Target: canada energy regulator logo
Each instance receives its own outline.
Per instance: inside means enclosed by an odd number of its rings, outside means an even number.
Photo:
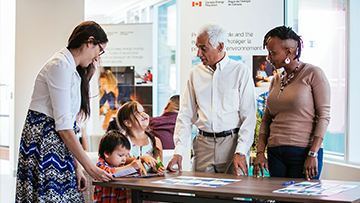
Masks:
[[[231,6],[241,6],[245,3],[251,3],[251,0],[223,0],[225,1],[219,0],[210,0],[208,1],[192,1],[192,7],[215,7],[224,5]]]
[[[201,7],[202,5],[202,1],[197,1],[199,2],[193,1],[192,3],[192,7]]]

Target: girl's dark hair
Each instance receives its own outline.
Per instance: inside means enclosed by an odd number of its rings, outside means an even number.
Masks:
[[[127,133],[125,134],[130,134],[129,130],[125,124],[124,123],[125,120],[128,120],[132,122],[132,124],[135,120],[139,126],[140,124],[136,118],[135,117],[135,112],[137,112],[137,106],[139,103],[135,101],[129,101],[127,102],[121,106],[117,113],[116,118],[117,123],[120,129],[124,130]],[[148,128],[144,130],[146,131],[145,132],[148,136],[152,142],[153,150],[154,150],[153,154],[155,158],[156,157],[160,156],[161,153],[159,148],[156,145],[156,143],[155,136],[150,133]]]
[[[88,38],[93,36],[95,40],[89,41],[95,45],[108,42],[107,36],[104,30],[100,26],[100,25],[95,22],[91,21],[85,21],[77,26],[73,31],[68,40],[68,44],[67,49],[75,49],[80,48],[83,43],[89,43]],[[92,62],[88,67],[82,67],[80,66],[76,67],[77,71],[81,78],[81,105],[79,115],[84,121],[90,114],[90,107],[89,102],[90,104],[89,98],[90,100],[89,91],[89,82],[95,72],[95,67]]]
[[[263,43],[263,47],[264,49],[267,44],[267,42],[269,38],[277,37],[282,40],[292,39],[296,41],[297,43],[297,54],[294,58],[293,60],[298,59],[300,58],[303,42],[300,36],[295,33],[292,29],[291,27],[281,26],[278,27],[276,27],[271,30],[265,35]]]
[[[120,132],[115,130],[112,130],[108,132],[101,138],[99,145],[99,149],[98,154],[101,158],[105,159],[105,153],[107,154],[111,154],[115,149],[118,146],[124,147],[128,150],[130,150],[130,143],[128,139],[121,133]]]

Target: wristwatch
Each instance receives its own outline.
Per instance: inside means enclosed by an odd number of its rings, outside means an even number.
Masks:
[[[308,156],[313,157],[317,157],[318,155],[318,153],[311,151],[309,151],[308,154]]]

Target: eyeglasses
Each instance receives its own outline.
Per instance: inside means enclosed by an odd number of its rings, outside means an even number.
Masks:
[[[99,42],[98,46],[99,44],[100,51],[98,56],[100,56],[105,53],[105,52],[101,45],[100,44]]]

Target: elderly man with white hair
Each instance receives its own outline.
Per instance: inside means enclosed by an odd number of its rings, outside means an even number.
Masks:
[[[194,157],[192,169],[198,172],[229,173],[235,173],[238,175],[248,175],[248,164],[250,147],[253,143],[256,120],[255,90],[250,68],[244,64],[233,60],[229,58],[225,51],[225,46],[227,39],[227,34],[225,30],[218,25],[212,24],[208,24],[201,29],[197,37],[196,45],[198,49],[197,56],[201,59],[202,63],[192,68],[188,79],[179,114],[177,120],[174,133],[175,151],[173,156],[167,167],[171,171],[176,171],[173,167],[176,163],[180,171],[182,170],[182,155],[186,148],[193,124],[197,126],[198,132],[193,141],[193,145]]]

